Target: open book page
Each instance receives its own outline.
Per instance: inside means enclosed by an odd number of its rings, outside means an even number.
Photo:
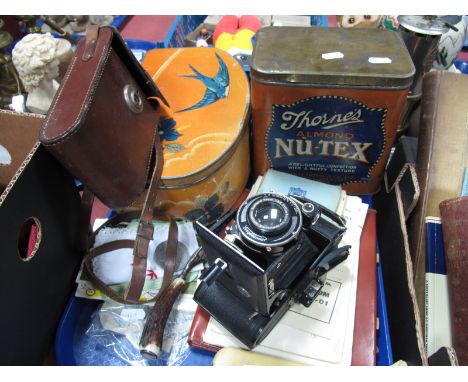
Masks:
[[[277,356],[290,360],[315,365],[324,365],[328,364],[347,365],[351,364],[356,298],[357,278],[359,259],[359,242],[368,207],[359,197],[347,196],[342,216],[346,219],[347,231],[340,244],[352,246],[347,260],[328,273],[326,284],[314,303],[308,309],[296,303],[260,345],[252,350],[256,352]],[[211,318],[204,336],[204,341],[219,346],[246,347]]]

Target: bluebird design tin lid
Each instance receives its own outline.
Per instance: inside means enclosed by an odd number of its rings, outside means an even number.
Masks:
[[[187,185],[205,179],[218,169],[232,156],[244,135],[250,111],[250,96],[248,79],[240,63],[226,52],[213,48],[169,48],[151,50],[145,56],[142,66],[150,75],[166,99],[169,105],[167,112],[171,117],[161,117],[159,131],[164,157],[164,166],[162,178],[166,185],[172,181],[178,185],[183,184]]]
[[[252,57],[251,70],[251,77],[259,82],[276,83],[290,83],[299,85],[352,86],[406,88],[411,85],[415,71],[413,63],[404,42],[398,33],[390,30],[305,27],[265,27],[258,31]]]

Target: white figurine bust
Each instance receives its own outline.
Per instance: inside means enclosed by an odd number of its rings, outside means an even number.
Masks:
[[[49,33],[45,34],[28,34],[22,40],[17,43],[12,52],[12,59],[20,77],[25,89],[28,93],[26,105],[29,110],[35,113],[46,114],[49,108],[55,94],[59,87],[59,83],[55,80],[59,75],[59,61],[57,57],[57,40]]]

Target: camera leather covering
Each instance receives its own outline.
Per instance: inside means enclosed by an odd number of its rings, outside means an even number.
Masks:
[[[252,348],[262,341],[289,308],[289,304],[283,304],[269,316],[264,316],[259,314],[242,301],[233,295],[220,283],[212,283],[209,288],[205,283],[201,283],[195,293],[194,298],[197,302],[203,301],[202,307],[213,317],[223,317],[222,325],[240,340],[249,347]],[[251,319],[239,319],[240,317],[245,318],[251,317]],[[227,301],[226,296],[232,297]]]

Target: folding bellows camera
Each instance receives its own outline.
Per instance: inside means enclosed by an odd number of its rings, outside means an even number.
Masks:
[[[251,349],[264,339],[293,303],[297,302],[307,307],[312,303],[324,284],[326,273],[348,257],[350,246],[338,248],[338,244],[346,230],[344,219],[323,206],[304,197],[291,194],[287,196],[276,193],[266,193],[253,196],[241,205],[235,213],[236,217],[227,226],[224,240],[198,222],[193,223],[210,268],[203,272],[193,299],[227,330]]]

